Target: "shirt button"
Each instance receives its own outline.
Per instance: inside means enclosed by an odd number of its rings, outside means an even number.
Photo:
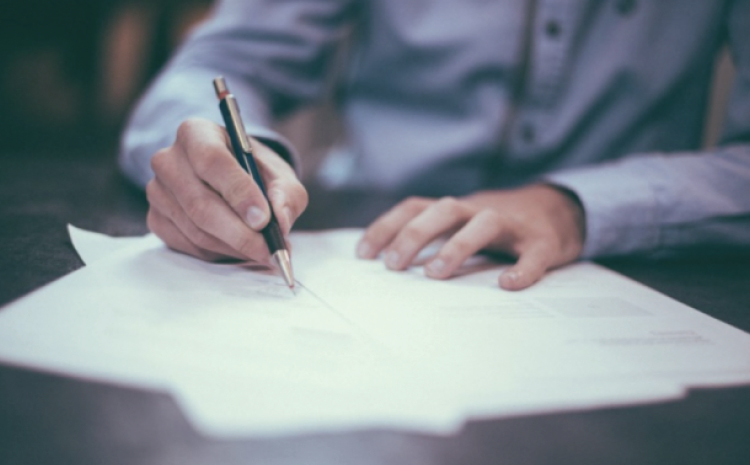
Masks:
[[[523,142],[529,144],[534,142],[536,135],[535,129],[533,125],[528,122],[521,127],[520,132],[520,136]]]
[[[545,32],[547,36],[553,39],[559,37],[561,32],[561,26],[557,21],[551,20],[546,23],[545,28]]]
[[[637,0],[616,0],[616,9],[619,14],[625,16],[631,14],[635,9],[637,5]]]

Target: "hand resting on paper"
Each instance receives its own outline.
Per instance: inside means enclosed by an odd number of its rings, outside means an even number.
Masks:
[[[427,277],[442,279],[451,277],[467,258],[482,250],[508,253],[517,258],[517,262],[500,276],[498,285],[507,290],[522,290],[540,280],[547,270],[574,261],[581,254],[585,232],[584,210],[576,198],[558,188],[546,185],[534,185],[514,190],[483,191],[463,198],[447,197],[436,199],[414,197],[403,201],[377,219],[366,231],[357,248],[359,258],[373,259],[382,254],[387,267],[393,270],[403,270],[411,264],[419,252],[435,239],[448,236],[448,240],[424,266]]]
[[[171,248],[210,261],[229,258],[252,260],[265,264],[271,263],[268,248],[260,232],[269,220],[269,207],[259,187],[234,158],[227,133],[223,128],[208,120],[192,119],[180,124],[174,144],[156,153],[152,158],[151,163],[155,176],[146,187],[149,209],[147,219],[148,227]],[[288,234],[294,222],[305,209],[308,202],[307,192],[288,163],[270,149],[256,140],[251,140],[259,169],[266,185],[269,197],[283,234]]]

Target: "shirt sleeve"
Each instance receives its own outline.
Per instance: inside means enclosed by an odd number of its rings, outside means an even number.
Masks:
[[[275,119],[305,103],[321,97],[325,93],[327,65],[334,53],[339,39],[345,35],[352,11],[351,0],[224,0],[217,3],[209,19],[190,36],[136,105],[122,136],[118,161],[123,172],[138,185],[143,186],[154,176],[149,161],[155,152],[172,144],[178,127],[186,118],[197,117],[207,119],[223,125],[212,83],[216,75],[223,75],[239,103],[248,133],[268,145],[293,165],[298,166],[298,156],[287,140],[269,128]]]
[[[704,152],[635,154],[617,162],[553,173],[545,177],[546,181],[570,190],[578,196],[586,212],[586,236],[583,258],[630,254],[667,255],[688,250],[715,251],[728,247],[750,247],[750,1],[735,1],[727,11],[727,32],[733,60],[737,71],[725,118],[722,140],[716,149]]]

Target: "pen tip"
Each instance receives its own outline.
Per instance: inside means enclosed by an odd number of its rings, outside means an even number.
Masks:
[[[273,255],[277,265],[278,266],[285,281],[291,290],[294,291],[295,282],[293,274],[292,269],[290,258],[287,250],[282,249],[277,251]]]

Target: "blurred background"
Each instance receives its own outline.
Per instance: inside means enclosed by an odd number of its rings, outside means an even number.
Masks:
[[[189,32],[210,13],[211,0],[4,0],[0,15],[0,151],[1,157],[26,156],[51,151],[60,153],[85,152],[93,156],[114,157],[121,129],[134,102]],[[316,123],[315,113],[328,112],[325,120],[330,121],[331,108],[318,109],[297,115],[289,121],[280,122],[279,129],[316,157],[334,136],[335,126]],[[314,169],[314,163],[307,163],[307,171]]]
[[[134,101],[191,29],[209,14],[211,0],[4,0],[0,18],[0,156],[22,156],[43,151],[86,151],[95,156],[114,157],[121,128]],[[302,174],[309,174],[316,166],[316,161],[337,132],[330,105],[296,115],[278,128],[295,142],[308,161]],[[730,61],[726,53],[718,60],[713,102],[705,133],[706,146],[716,141],[732,72]]]
[[[210,0],[27,0],[21,1],[5,0],[0,18],[0,148],[5,154],[57,148],[92,150],[96,147],[109,149],[109,157],[124,119],[136,96],[160,68],[188,31],[206,15],[210,4]]]

